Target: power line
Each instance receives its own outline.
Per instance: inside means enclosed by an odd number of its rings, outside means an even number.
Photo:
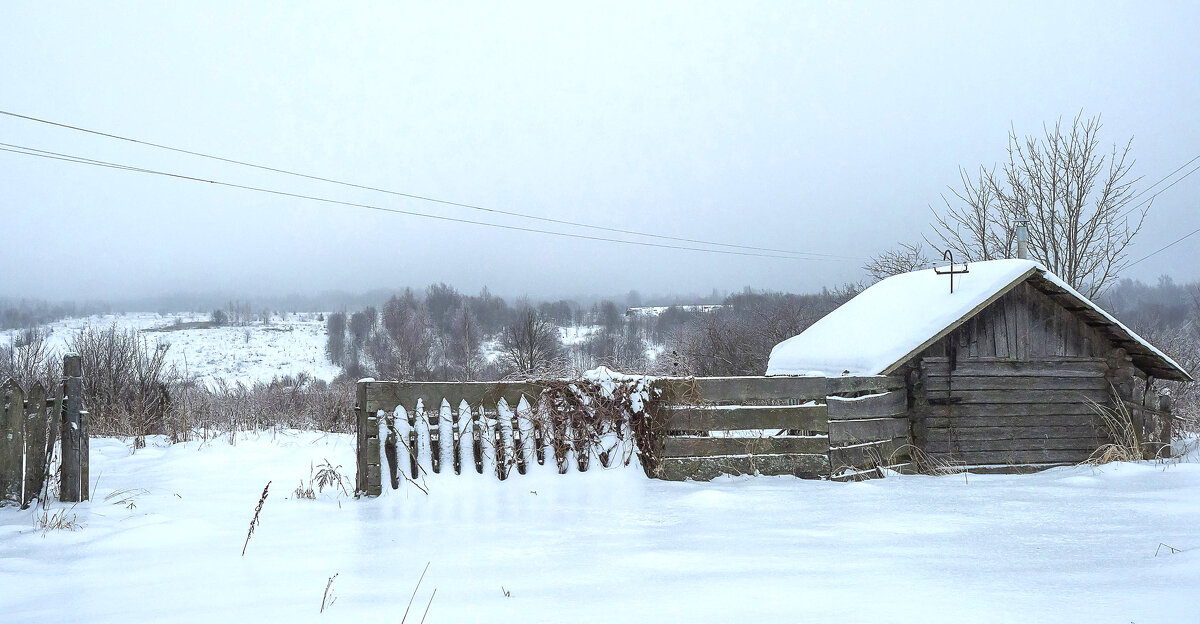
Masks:
[[[1123,218],[1139,208],[1151,202],[1159,195],[1172,187],[1179,182],[1185,179],[1200,169],[1200,164],[1187,173],[1173,181],[1170,184],[1156,192],[1148,198],[1130,208],[1120,215],[1118,218]],[[1165,180],[1196,160],[1200,158],[1200,154],[1163,178],[1147,189],[1133,198],[1134,199],[1141,196],[1147,191]]]
[[[1132,198],[1131,201],[1135,200],[1143,195],[1148,191],[1172,176],[1176,173],[1197,160],[1200,160],[1200,155],[1197,155],[1188,161],[1179,166],[1179,167],[1161,178],[1155,183],[1144,189]]]
[[[1165,246],[1133,262],[1126,266],[1128,268],[1133,266],[1160,253],[1186,239],[1200,232],[1200,228],[1198,228]]]
[[[541,216],[480,206],[338,180],[204,153],[90,129],[21,114],[0,110],[0,114],[11,117],[132,143],[242,166],[313,180],[423,201],[491,213],[530,219],[545,222],[636,236],[721,247],[829,258],[856,260],[863,259],[848,256],[734,244],[651,233]]]
[[[5,143],[0,143],[0,151],[60,161],[155,175],[234,188],[326,203],[451,222],[563,237],[658,248],[720,254],[793,260],[818,260],[821,258],[802,258],[794,256],[693,247],[620,239],[486,222],[339,200],[235,183],[144,168]]]

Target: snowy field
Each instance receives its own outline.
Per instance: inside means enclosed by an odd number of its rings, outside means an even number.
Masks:
[[[923,622],[1195,622],[1200,620],[1200,464],[1114,464],[1099,468],[1060,468],[1028,476],[900,477],[846,484],[779,477],[725,478],[709,483],[648,481],[635,469],[598,470],[561,476],[544,469],[503,482],[473,474],[428,478],[428,496],[409,485],[378,499],[357,500],[327,491],[316,500],[292,499],[292,489],[326,458],[353,477],[353,442],[350,436],[264,433],[237,440],[169,446],[159,440],[131,455],[128,443],[110,438],[92,441],[93,501],[68,508],[79,529],[43,531],[34,527],[35,512],[0,508],[0,613],[4,622],[53,622],[65,613],[82,622],[177,621],[399,622],[425,563],[430,564],[407,621],[417,623],[436,587],[426,622]],[[272,488],[244,557],[240,555],[254,508],[267,481]],[[336,573],[328,608],[318,614],[327,579]]]
[[[338,375],[339,369],[325,358],[326,335],[324,322],[316,320],[318,315],[300,313],[273,317],[269,326],[258,323],[243,327],[230,326],[205,329],[189,329],[174,331],[146,331],[141,334],[152,344],[157,341],[170,343],[169,361],[208,384],[220,379],[233,383],[269,382],[273,377],[302,373],[328,381]],[[108,329],[115,322],[119,330],[148,330],[168,327],[178,319],[183,322],[208,321],[209,314],[179,314],[132,313],[120,315],[99,315],[63,320],[46,326],[51,332],[50,345],[64,353],[69,339],[81,329],[90,326],[99,330]],[[3,332],[0,336],[0,344],[9,344],[15,332]]]

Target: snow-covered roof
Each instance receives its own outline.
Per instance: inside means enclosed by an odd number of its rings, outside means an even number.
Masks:
[[[769,359],[766,375],[887,375],[919,352],[947,334],[1023,281],[1033,278],[1034,285],[1057,296],[1077,300],[1080,309],[1095,317],[1110,338],[1128,351],[1140,368],[1164,379],[1190,380],[1188,374],[1170,358],[1035,261],[1011,259],[969,263],[969,272],[954,275],[954,293],[949,292],[948,277],[929,269],[892,276],[873,285],[799,334],[776,345]]]

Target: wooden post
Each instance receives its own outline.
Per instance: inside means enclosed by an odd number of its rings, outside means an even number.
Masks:
[[[367,489],[367,433],[366,412],[367,382],[360,381],[357,385],[356,392],[355,416],[356,428],[356,482],[355,489],[357,494],[365,493]]]
[[[64,502],[80,502],[87,499],[87,483],[83,479],[83,454],[86,450],[81,441],[84,430],[84,413],[82,407],[82,397],[83,387],[82,380],[81,357],[76,354],[68,354],[64,359],[63,401],[61,435],[62,460],[60,467],[60,500]]]
[[[371,409],[369,398],[369,382],[359,381],[356,390],[356,404],[355,408],[357,436],[357,467],[356,494],[364,494],[368,496],[379,496],[382,492],[382,469],[380,455],[379,429],[377,412]]]
[[[48,434],[48,425],[46,411],[46,392],[41,383],[36,383],[31,390],[26,401],[25,417],[25,483],[21,501],[22,508],[26,508],[32,500],[38,497],[46,477],[46,442]]]
[[[1164,388],[1159,391],[1158,398],[1158,408],[1161,414],[1161,424],[1160,441],[1162,445],[1162,455],[1164,458],[1171,457],[1172,453],[1173,420],[1172,407],[1172,398],[1168,388]]]
[[[9,379],[0,389],[0,454],[0,503],[10,500],[20,502],[22,497],[22,456],[24,444],[23,426],[24,416],[24,395],[14,379]]]
[[[367,439],[367,480],[366,495],[371,496],[379,496],[382,492],[382,469],[380,457],[381,443],[379,437],[379,426],[377,413],[368,411],[366,417]]]

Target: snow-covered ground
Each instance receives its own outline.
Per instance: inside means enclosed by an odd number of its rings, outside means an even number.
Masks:
[[[93,501],[66,508],[81,527],[75,531],[35,529],[35,512],[0,508],[0,613],[4,622],[40,622],[68,618],[88,622],[171,621],[399,621],[422,569],[430,564],[407,621],[416,623],[436,587],[427,622],[813,622],[1197,622],[1200,591],[1200,464],[1113,464],[1099,468],[1060,468],[1025,476],[896,477],[860,483],[836,483],[780,477],[723,478],[710,483],[648,481],[637,469],[595,470],[561,476],[546,468],[502,482],[475,474],[427,478],[428,496],[409,485],[378,499],[355,499],[326,492],[315,501],[290,498],[296,485],[327,458],[353,478],[353,438],[312,433],[261,434],[228,441],[167,446],[160,441],[131,455],[128,443],[113,439],[92,440]],[[271,490],[244,557],[240,555],[255,505],[268,480]],[[333,605],[318,613],[329,576]]]
[[[255,323],[242,327],[230,326],[214,328],[171,331],[148,331],[141,334],[149,341],[170,342],[169,361],[183,370],[207,383],[222,379],[231,383],[240,382],[248,384],[258,381],[266,382],[277,376],[292,375],[303,372],[326,381],[332,380],[340,370],[325,358],[326,331],[324,322],[317,320],[317,314],[302,314],[273,316],[270,325]],[[63,320],[46,326],[51,332],[50,345],[61,352],[66,350],[69,338],[83,328],[108,329],[114,322],[122,332],[131,329],[144,330],[168,327],[178,319],[184,322],[209,320],[208,314],[179,314],[131,313],[120,315],[100,315]],[[0,336],[0,344],[9,344],[15,332],[3,332]]]

